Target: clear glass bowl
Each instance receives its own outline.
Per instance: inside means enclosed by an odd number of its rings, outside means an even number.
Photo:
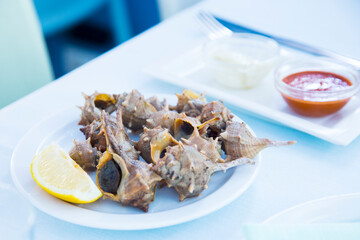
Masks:
[[[215,79],[222,85],[233,88],[242,88],[244,89],[253,87],[259,84],[264,77],[276,66],[279,55],[279,46],[277,42],[269,38],[254,34],[244,33],[236,33],[231,36],[220,38],[208,41],[204,46],[203,51],[203,56],[205,63]]]
[[[289,61],[282,64],[274,71],[275,81],[275,86],[288,104],[294,111],[302,115],[313,117],[322,117],[336,112],[346,105],[346,104],[350,99],[358,91],[360,86],[359,73],[351,66],[341,62],[331,59],[318,57],[320,58],[315,58]],[[344,77],[351,82],[351,86],[345,88],[325,91],[318,91],[301,89],[291,86],[283,81],[287,76],[297,73],[301,73],[302,72],[323,72],[332,73]]]

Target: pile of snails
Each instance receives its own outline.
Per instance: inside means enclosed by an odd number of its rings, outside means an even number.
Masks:
[[[274,141],[266,139],[256,138],[248,129],[245,123],[233,120],[233,115],[224,105],[221,101],[208,102],[202,94],[197,94],[190,90],[184,90],[182,94],[177,94],[178,101],[176,106],[169,106],[165,100],[159,101],[155,96],[147,99],[135,89],[129,93],[117,94],[106,94],[96,92],[88,96],[84,94],[85,104],[81,108],[81,118],[78,125],[84,125],[80,130],[84,133],[86,140],[78,142],[74,140],[74,145],[69,154],[84,170],[89,171],[96,170],[96,181],[105,198],[120,202],[123,205],[129,205],[147,212],[150,204],[154,200],[156,187],[161,182],[177,190],[180,202],[186,198],[199,196],[202,191],[206,189],[213,173],[219,171],[223,171],[236,166],[254,163],[254,157],[263,149],[270,146],[290,145],[295,141]],[[127,135],[131,131],[139,135],[140,139],[136,142]]]

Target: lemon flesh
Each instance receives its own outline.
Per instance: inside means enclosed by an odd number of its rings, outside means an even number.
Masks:
[[[34,158],[31,165],[31,172],[32,176],[38,185],[44,189],[45,191],[54,196],[63,200],[73,203],[88,203],[93,202],[100,198],[102,194],[90,177],[61,147],[55,144],[53,144],[43,149],[39,154],[37,154]]]

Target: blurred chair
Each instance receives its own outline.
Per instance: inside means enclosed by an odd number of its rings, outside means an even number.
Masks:
[[[136,34],[156,24],[160,21],[159,17],[158,4],[157,0],[33,0],[40,20],[44,35],[47,37],[68,29],[81,22],[87,19],[91,16],[99,13],[98,10],[105,6],[107,7],[107,12],[105,17],[109,18],[110,27],[116,43],[119,44],[127,40]]]
[[[50,64],[44,40],[36,13],[33,4],[32,0],[0,0],[0,34],[1,32],[0,43],[0,108],[22,97],[48,83],[53,79],[53,75]]]
[[[51,58],[53,69],[56,77],[59,77],[66,73],[65,65],[65,61],[63,53],[68,42],[61,37],[62,33],[97,15],[101,9],[105,6],[107,10],[106,15],[102,16],[109,19],[111,33],[116,43],[119,44],[127,40],[133,36],[127,5],[127,0],[33,0],[42,28],[44,34],[46,38]]]
[[[134,34],[132,27],[132,24],[130,18],[130,13],[127,5],[126,0],[110,0],[109,8],[110,12],[110,18],[113,37],[115,41],[116,44],[119,44],[131,38]]]
[[[68,29],[81,22],[93,14],[100,8],[106,4],[111,4],[115,7],[111,7],[117,10],[116,14],[120,14],[122,17],[126,12],[124,6],[121,4],[124,0],[33,0],[37,11],[44,35],[49,36],[53,35]],[[122,18],[120,22],[125,22]],[[124,25],[126,25],[127,18]]]
[[[140,33],[155,25],[160,22],[160,17],[158,1],[156,0],[128,0],[126,1],[129,12],[131,25],[132,29],[131,29],[133,34],[135,35]]]

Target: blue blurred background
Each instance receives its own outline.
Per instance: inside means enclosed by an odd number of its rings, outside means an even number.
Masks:
[[[46,42],[47,47],[50,57],[55,79],[61,76],[121,43],[155,25],[179,11],[196,3],[202,0],[33,0]]]

